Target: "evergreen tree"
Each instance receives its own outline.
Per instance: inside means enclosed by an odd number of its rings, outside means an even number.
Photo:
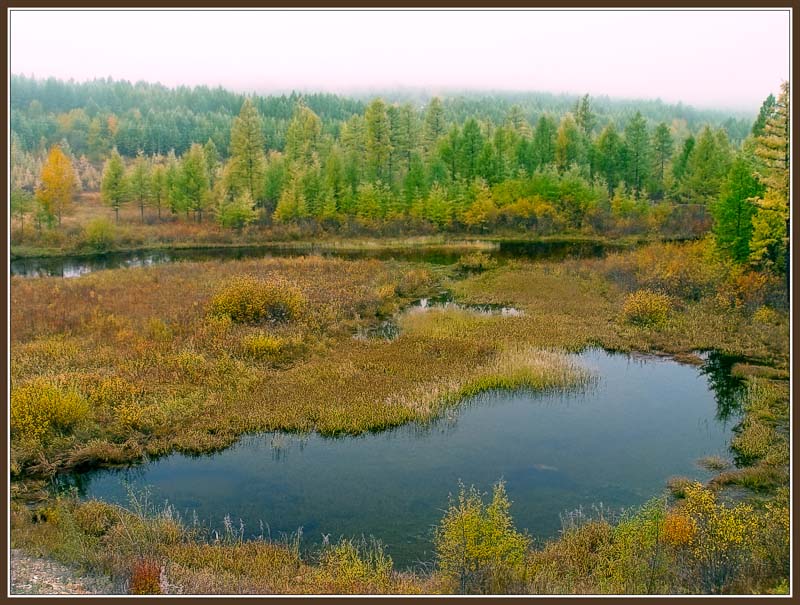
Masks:
[[[641,113],[637,111],[635,115],[628,123],[625,128],[625,141],[627,165],[627,182],[633,189],[637,198],[641,195],[642,190],[650,171],[650,142],[646,122]]]
[[[713,230],[718,247],[737,263],[744,263],[750,255],[750,241],[753,231],[752,218],[756,211],[753,199],[762,195],[764,191],[764,187],[753,174],[753,168],[741,154],[733,161],[719,199],[711,206],[715,221]]]
[[[665,174],[666,165],[673,152],[674,143],[669,128],[666,123],[662,122],[656,128],[653,137],[653,157],[655,165],[655,177],[656,187],[653,188],[659,192],[664,192]]]
[[[544,115],[539,118],[536,127],[533,142],[531,149],[533,160],[534,169],[538,169],[553,163],[556,157],[556,146],[557,126],[555,121],[550,115]]]
[[[756,137],[763,136],[767,120],[773,113],[776,103],[774,95],[770,94],[768,96],[762,104],[760,108],[758,116],[752,126],[751,133]]]
[[[588,94],[585,94],[576,104],[574,113],[576,123],[586,138],[589,139],[597,122],[597,118],[591,108]]]

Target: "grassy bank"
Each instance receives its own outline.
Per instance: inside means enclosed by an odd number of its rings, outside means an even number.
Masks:
[[[737,368],[751,386],[733,446],[742,467],[722,471],[710,486],[715,490],[729,484],[760,491],[762,504],[783,507],[782,489],[788,478],[788,315],[781,305],[779,285],[716,261],[704,244],[660,244],[597,259],[565,262],[510,262],[479,274],[402,263],[312,258],[183,263],[134,270],[111,270],[63,281],[61,278],[12,279],[12,491],[29,498],[57,471],[130,461],[171,451],[205,452],[230,445],[242,433],[278,429],[349,435],[414,421],[423,422],[464,396],[493,387],[572,388],[588,378],[560,354],[597,344],[610,349],[666,352],[686,358],[703,349],[721,349],[751,359]],[[285,544],[211,543],[161,514],[130,513],[92,503],[84,506],[67,500],[36,513],[16,504],[12,538],[16,545],[94,567],[130,580],[137,565],[144,569],[148,560],[168,566],[171,581],[198,592],[224,592],[236,588],[270,592],[425,592],[458,590],[449,575],[414,577],[388,570],[379,552],[351,544],[307,562]],[[635,530],[651,542],[631,542],[629,529],[661,527],[672,507],[662,507],[661,521],[630,525],[626,535],[617,523],[582,523],[545,548],[526,553],[523,578],[508,589],[525,592],[641,591],[648,581],[608,580],[627,569],[622,553],[631,559],[630,570],[658,548],[659,567],[666,552],[650,530]],[[447,286],[461,301],[513,305],[524,312],[508,317],[453,309],[399,315],[400,335],[394,340],[352,338],[358,330],[395,312],[407,301]],[[659,576],[658,590],[768,590],[779,583],[782,560],[762,571],[751,586],[741,581],[750,568],[743,563],[717,585]],[[676,544],[674,554],[692,563],[691,540]],[[740,551],[756,554],[761,544],[754,536]],[[719,503],[709,503],[696,516],[718,513]],[[603,545],[603,567],[593,544]]]

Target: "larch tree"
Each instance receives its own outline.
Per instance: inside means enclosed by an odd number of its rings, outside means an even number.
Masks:
[[[36,191],[36,197],[46,215],[52,217],[57,217],[59,226],[61,225],[62,216],[70,207],[78,187],[78,181],[76,177],[74,168],[68,156],[62,152],[61,147],[57,145],[52,147],[42,168],[40,184]]]
[[[115,221],[119,223],[119,209],[126,199],[127,191],[126,193],[125,171],[123,160],[115,147],[110,156],[105,163],[101,185],[101,196],[104,202],[114,210],[115,214]]]
[[[756,139],[755,153],[757,160],[756,174],[765,186],[765,193],[754,200],[757,209],[753,219],[753,235],[751,243],[751,260],[761,265],[773,267],[785,273],[788,287],[790,259],[790,186],[790,111],[789,82],[784,82],[777,100],[765,123],[763,134]]]
[[[260,201],[263,191],[264,174],[266,164],[264,136],[262,130],[261,118],[253,102],[249,98],[244,101],[239,116],[234,119],[231,130],[230,154],[229,185],[236,195],[240,195],[242,191],[247,191],[253,200]]]
[[[442,103],[438,97],[434,97],[429,103],[424,116],[423,133],[423,153],[426,160],[435,153],[439,138],[443,136],[447,130]]]
[[[373,179],[379,180],[387,184],[391,182],[390,166],[389,162],[391,155],[390,125],[385,102],[381,99],[375,99],[367,106],[365,114],[366,136],[365,144],[368,168]]]
[[[139,151],[126,177],[129,199],[138,205],[140,209],[140,218],[143,225],[144,222],[144,207],[150,202],[151,196],[151,173],[149,163],[143,152]]]
[[[180,196],[187,212],[194,211],[196,215],[198,222],[202,222],[202,213],[208,205],[210,196],[209,182],[207,174],[207,167],[203,147],[198,144],[193,144],[182,160],[179,179],[179,186]]]

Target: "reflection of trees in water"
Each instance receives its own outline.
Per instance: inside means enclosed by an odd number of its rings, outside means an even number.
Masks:
[[[731,371],[734,364],[742,360],[741,358],[724,354],[717,351],[709,351],[706,356],[706,361],[700,369],[701,374],[706,375],[710,387],[714,393],[717,406],[716,416],[718,420],[725,421],[741,412],[746,386],[743,378],[732,375]]]

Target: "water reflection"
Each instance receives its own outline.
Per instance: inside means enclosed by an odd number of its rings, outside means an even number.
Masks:
[[[436,265],[456,264],[462,255],[475,249],[451,247],[444,248],[421,247],[360,249],[341,249],[309,246],[304,248],[288,248],[261,246],[231,247],[146,251],[116,252],[86,256],[75,256],[28,258],[12,260],[10,264],[10,275],[33,277],[56,276],[67,278],[78,277],[97,270],[131,267],[141,267],[181,261],[236,260],[251,258],[290,257],[315,255],[348,259],[362,259],[397,260],[428,263]],[[534,242],[503,241],[498,244],[484,243],[486,250],[492,257],[500,259],[525,258],[536,260],[597,257],[621,247],[610,244],[556,241]]]

